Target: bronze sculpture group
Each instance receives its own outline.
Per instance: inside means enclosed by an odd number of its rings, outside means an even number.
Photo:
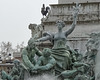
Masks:
[[[77,49],[73,50],[71,50],[69,46],[69,49],[67,44],[66,46],[67,38],[67,36],[72,33],[75,28],[77,20],[78,13],[79,9],[79,5],[77,4],[75,8],[74,6],[73,21],[73,22],[70,29],[65,31],[62,31],[62,28],[65,27],[65,23],[61,20],[58,20],[56,23],[58,28],[58,32],[54,34],[55,33],[44,33],[44,35],[43,37],[38,39],[34,39],[34,37],[30,38],[30,41],[29,39],[27,47],[23,49],[22,54],[22,63],[19,62],[21,61],[15,60],[13,69],[9,75],[4,71],[2,71],[2,79],[5,80],[24,80],[24,73],[29,73],[30,76],[37,76],[45,73],[46,74],[53,75],[57,77],[57,79],[66,80],[95,80],[94,73],[94,69],[93,67],[90,71],[90,66],[95,64],[95,62],[94,58],[97,53],[97,46],[95,49],[90,47],[96,46],[97,42],[92,34],[93,38],[92,39],[88,41],[86,47],[87,47],[87,51],[85,57],[81,56],[83,55],[77,52],[79,51]],[[46,48],[43,49],[43,51],[41,51],[37,48],[36,43],[42,41],[47,41],[45,40],[49,40],[53,45],[52,49]],[[35,55],[37,55],[37,59],[35,59]],[[91,56],[88,56],[89,53],[91,53]],[[94,54],[95,51],[95,56]],[[92,54],[93,52],[93,56]],[[91,46],[92,45],[94,46]]]

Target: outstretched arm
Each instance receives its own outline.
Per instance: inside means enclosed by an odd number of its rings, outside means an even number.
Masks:
[[[42,70],[42,71],[51,69],[52,68],[55,66],[56,62],[54,58],[50,58],[52,59],[45,65],[40,65],[41,63],[42,62],[38,61],[38,65],[36,66],[37,68],[37,70]]]
[[[74,6],[73,18],[73,22],[70,29],[67,31],[65,31],[65,35],[68,36],[71,32],[72,34],[72,32],[75,28],[77,21],[77,17],[79,10],[79,5],[77,3],[75,8]]]
[[[40,55],[41,57],[43,53],[36,47],[35,46],[36,54],[36,55],[40,57]]]
[[[47,36],[37,39],[38,43],[39,42],[45,41],[50,39],[50,36]]]
[[[22,51],[22,59],[24,64],[27,68],[32,69],[34,66],[30,61],[27,55],[28,53],[25,47]]]
[[[48,32],[44,32],[46,33],[43,33],[43,37],[36,40],[40,42],[41,41],[45,41],[50,40],[50,42],[53,37],[53,34]]]
[[[66,37],[67,36],[72,33],[72,32],[75,28],[77,20],[77,16],[75,16],[77,15],[73,16],[73,22],[70,29],[69,30],[65,32]]]

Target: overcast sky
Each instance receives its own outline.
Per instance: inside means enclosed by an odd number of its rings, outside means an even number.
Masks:
[[[29,39],[31,36],[31,32],[28,28],[28,25],[31,23],[41,24],[40,23],[42,17],[41,10],[42,4],[46,4],[44,5],[49,6],[49,4],[57,4],[58,2],[58,0],[0,0],[0,42],[4,41],[5,42],[12,42],[13,47],[14,46],[18,44],[19,44],[24,41],[24,42],[26,46]]]

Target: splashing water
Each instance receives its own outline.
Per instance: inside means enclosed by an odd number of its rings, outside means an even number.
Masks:
[[[100,80],[100,48],[99,46],[98,52],[96,57],[96,61],[95,70],[95,80]]]
[[[27,79],[28,80],[57,80],[56,77],[52,76],[53,75],[44,74],[43,75],[34,77]]]

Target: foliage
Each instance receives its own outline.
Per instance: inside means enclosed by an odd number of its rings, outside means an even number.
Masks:
[[[14,50],[13,46],[12,48],[12,43],[10,42],[1,42],[0,45],[0,58],[3,60],[7,60],[5,59],[11,58],[9,59],[13,58],[13,53],[16,52],[20,52],[20,48],[21,50],[24,46],[24,42],[20,43],[22,44],[17,44],[17,45]]]

